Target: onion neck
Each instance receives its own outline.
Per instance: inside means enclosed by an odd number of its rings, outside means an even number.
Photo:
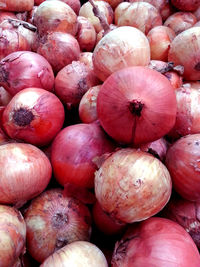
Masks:
[[[137,100],[132,100],[129,104],[129,109],[131,113],[132,114],[138,116],[136,117],[140,117],[141,115],[142,110],[144,106],[144,105],[141,101]]]

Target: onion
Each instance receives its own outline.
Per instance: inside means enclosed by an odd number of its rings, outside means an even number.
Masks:
[[[168,61],[172,61],[176,65],[181,65],[184,67],[184,71],[183,75],[184,79],[191,80],[200,80],[200,28],[198,27],[193,27],[191,28],[186,30],[177,35],[172,42],[171,45],[168,56]]]
[[[102,165],[95,175],[95,195],[102,209],[111,216],[114,220],[125,223],[132,223],[138,221],[144,220],[158,213],[167,203],[171,195],[171,179],[168,170],[162,162],[148,153],[134,149],[128,148],[124,149],[120,149],[114,153],[104,161]]]
[[[93,123],[89,124],[79,123],[81,124],[72,125],[65,128],[57,135],[52,144],[51,161],[53,168],[54,175],[57,180],[61,185],[65,185],[67,183],[73,183],[79,186],[91,188],[94,186],[94,173],[96,170],[96,166],[93,160],[97,157],[107,152],[110,152],[114,150],[114,146],[97,123]]]
[[[122,2],[123,2],[123,0],[104,0],[104,1],[109,3],[109,4],[114,10],[118,5],[119,4]],[[99,1],[101,0],[97,0],[95,1]]]
[[[47,0],[34,0],[34,5],[38,6],[45,1]]]
[[[174,189],[184,198],[191,201],[200,201],[200,190],[199,186],[200,172],[199,162],[200,152],[199,148],[200,142],[200,134],[192,134],[180,138],[175,142],[171,146],[168,150],[166,155],[166,159],[165,163],[171,175],[173,183]]]
[[[4,144],[9,142],[9,138],[7,136],[1,128],[0,126],[0,145]]]
[[[82,51],[86,51],[88,52],[92,51],[96,43],[96,32],[93,25],[91,23],[87,18],[80,16],[77,17],[78,25],[78,31],[76,37],[79,43],[80,47]]]
[[[123,68],[130,66],[145,66],[149,64],[150,58],[150,48],[148,40],[146,36],[139,30],[133,27],[127,26],[122,26],[115,29],[106,34],[98,43],[95,48],[93,54],[93,58],[94,70],[96,74],[100,80],[105,81],[107,77],[114,72]]]
[[[197,21],[196,16],[189,12],[176,12],[174,13],[168,17],[164,23],[164,25],[171,28],[175,33],[177,35],[185,30],[186,30],[192,27]]]
[[[176,99],[174,90],[166,77],[154,70],[143,67],[128,67],[114,73],[103,83],[100,89],[97,100],[97,110],[99,121],[106,132],[117,142],[138,145],[145,143],[154,141],[162,137],[169,132],[175,123],[176,115]]]
[[[131,225],[120,241],[116,243],[116,244],[111,263],[112,267],[146,266],[175,266],[187,267],[189,266],[198,267],[200,264],[200,257],[196,246],[189,234],[178,224],[170,220],[163,218],[154,217],[144,221],[137,225]]]
[[[65,245],[75,241],[82,240],[89,241],[91,232],[91,217],[90,212],[86,205],[71,197],[63,196],[63,191],[60,189],[55,189],[47,190],[33,200],[27,209],[24,216],[27,227],[27,250],[33,258],[39,262],[43,262],[46,258]]]
[[[196,20],[200,20],[200,5],[193,13],[196,17],[198,19]]]
[[[182,86],[183,82],[182,76],[180,76],[177,72],[173,71],[169,71],[165,73],[164,72],[165,77],[167,77],[171,84],[174,89],[180,88]]]
[[[95,76],[93,71],[84,64],[79,61],[74,61],[70,64],[69,64],[59,71],[56,76],[55,81],[55,93],[68,108],[76,107],[78,106],[81,99],[84,94],[89,88],[98,84],[99,84],[99,79]]]
[[[76,14],[70,6],[63,2],[58,0],[54,0],[52,1],[46,1],[40,4],[36,10],[34,14],[33,22],[34,24],[38,29],[40,36],[42,36],[52,31],[58,31],[67,33],[72,34],[74,37],[77,31],[77,16]]]
[[[195,11],[200,5],[200,0],[171,0],[172,5],[176,7],[178,9],[184,11]]]
[[[24,254],[25,250],[26,234],[26,225],[23,217],[21,213],[16,209],[15,208],[4,205],[0,205],[0,259],[1,267],[12,267],[19,256]]]
[[[5,87],[0,86],[0,106],[6,106],[10,101],[12,97],[4,88]]]
[[[79,61],[83,63],[91,69],[94,69],[93,65],[93,61],[92,59],[93,53],[91,52],[81,52],[79,57]]]
[[[104,29],[99,32],[98,33],[96,37],[96,44],[110,31],[117,28],[117,25],[113,24],[110,24],[109,27],[109,31],[105,29],[104,31]]]
[[[8,135],[12,138],[20,140],[39,146],[43,146],[49,144],[60,130],[63,126],[65,114],[64,112],[64,108],[60,100],[54,94],[43,89],[37,88],[28,88],[21,91],[15,95],[6,107],[3,114],[3,126]]]
[[[199,21],[192,26],[194,27],[199,27],[200,25],[200,21]]]
[[[45,189],[49,182],[51,177],[52,170],[51,165],[48,159],[43,152],[36,147],[30,144],[18,143],[9,143],[0,146],[0,162],[2,162],[0,172],[0,203],[5,204],[14,204],[19,207],[23,205],[26,201],[31,199],[38,195]]]
[[[16,19],[16,14],[15,16],[14,12],[12,12],[0,11],[0,23],[7,19],[11,18]]]
[[[98,86],[91,87],[83,96],[79,104],[79,116],[82,122],[86,123],[90,123],[93,122],[98,119],[96,104],[97,106],[97,98],[101,85],[96,85]]]
[[[67,245],[56,252],[52,255],[47,258],[42,264],[41,267],[52,267],[67,266],[74,267],[78,266],[97,267],[108,267],[108,264],[104,255],[102,251],[95,245],[89,242],[85,241],[76,241]]]
[[[11,11],[17,12],[30,11],[32,9],[34,4],[34,0],[16,0],[18,1],[14,0],[1,0],[0,5],[0,10]]]
[[[164,26],[157,26],[153,28],[148,32],[147,37],[149,41],[151,53],[151,58],[152,60],[156,60],[167,61],[168,57],[168,52],[172,41],[175,37],[176,36],[174,32],[171,28]]]
[[[51,65],[53,69],[56,73],[66,66],[66,65],[71,64],[73,60],[78,60],[80,52],[80,47],[78,42],[75,38],[75,37],[70,34],[61,32],[52,32],[40,40],[38,50],[37,48],[37,53],[41,54]]]
[[[49,91],[53,90],[54,82],[54,74],[51,66],[46,59],[42,56],[36,53],[28,51],[17,51],[19,52],[14,52],[10,54],[4,58],[0,61],[0,83],[11,95],[15,95],[18,92],[26,88],[31,87],[35,87],[42,88]]]
[[[80,0],[59,0],[65,3],[71,7],[76,14],[77,16],[79,13],[79,9],[80,11],[81,4]],[[48,1],[55,1],[53,0],[45,0]]]
[[[157,9],[152,5],[148,3],[144,2],[137,2],[133,3],[129,3],[129,5],[128,6],[125,2],[126,8],[124,8],[124,3],[119,4],[116,8],[115,11],[115,24],[118,26],[132,26],[137,28],[143,32],[143,33],[147,34],[153,27],[162,25],[162,18]],[[121,11],[121,7],[122,5],[122,9]]]

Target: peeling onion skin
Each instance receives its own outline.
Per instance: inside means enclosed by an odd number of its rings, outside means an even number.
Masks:
[[[150,48],[148,40],[146,36],[139,30],[133,27],[129,26],[122,26],[111,31],[104,36],[98,43],[95,47],[93,54],[93,59],[94,69],[95,73],[100,80],[104,81],[114,72],[123,68],[131,66],[147,66],[150,61]]]
[[[174,62],[175,65],[182,65],[184,68],[183,78],[186,80],[200,80],[200,28],[198,27],[193,27],[191,28],[186,30],[177,35],[172,42],[170,48],[168,56],[168,61]]]
[[[174,6],[178,9],[182,11],[195,11],[200,5],[200,0],[171,0],[172,5]]]
[[[191,266],[196,267],[200,266],[200,258],[198,250],[190,235],[178,224],[168,219],[156,217],[153,217],[138,224],[131,225],[120,241],[116,243],[114,252],[112,258],[111,265],[112,267],[149,266],[156,267],[160,266],[165,267],[174,267],[178,266],[185,267]]]
[[[165,165],[166,165],[170,173],[175,191],[179,193],[182,197],[190,201],[200,201],[200,190],[199,186],[200,172],[199,163],[200,151],[199,147],[200,143],[200,134],[192,134],[180,138],[175,142],[171,145],[167,152],[166,157]]]
[[[96,245],[86,241],[76,241],[67,245],[56,252],[52,255],[47,258],[41,265],[40,267],[55,267],[66,266],[75,267],[79,266],[88,267],[108,267],[108,264],[106,259],[103,253]]]
[[[24,219],[22,215],[18,210],[13,207],[8,206],[4,205],[0,205],[0,259],[0,263],[1,267],[12,267],[19,256],[21,256],[25,253],[26,233],[26,225]]]
[[[24,216],[27,227],[27,250],[34,259],[41,263],[49,256],[59,249],[72,242],[80,240],[89,241],[91,233],[91,215],[88,207],[81,202],[71,197],[63,196],[63,189],[54,189],[56,188],[42,192],[41,196],[36,197],[30,204],[26,211]]]
[[[162,162],[148,153],[134,149],[126,148],[128,149],[121,149],[115,152],[109,157],[104,162],[100,168],[95,174],[95,195],[102,209],[111,216],[114,220],[125,223],[131,223],[147,219],[160,211],[167,203],[171,195],[172,186],[169,172]]]
[[[34,0],[16,0],[18,1],[14,0],[1,0],[0,5],[0,10],[11,11],[17,12],[30,11],[32,9],[34,4]]]
[[[49,182],[51,177],[52,172],[52,168],[50,162],[46,156],[41,150],[34,146],[30,144],[20,143],[9,143],[0,146],[0,163],[1,167],[0,172],[0,203],[5,204],[14,204],[17,206],[21,206],[27,201],[33,198],[41,193],[45,189]],[[14,161],[15,165],[12,165]]]

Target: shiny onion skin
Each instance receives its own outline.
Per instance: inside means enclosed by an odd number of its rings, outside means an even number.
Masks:
[[[96,166],[93,160],[97,157],[107,152],[112,152],[115,148],[112,142],[110,141],[101,128],[97,123],[93,123],[89,124],[79,123],[81,124],[72,125],[67,127],[60,131],[54,140],[52,144],[51,157],[51,161],[55,178],[56,178],[59,183],[64,186],[67,183],[73,183],[78,186],[86,187],[91,188],[94,186],[94,173],[96,170]]]
[[[26,225],[24,219],[22,215],[18,210],[13,207],[8,206],[4,205],[0,205],[0,266],[3,267],[13,267],[14,264],[18,257],[23,255],[25,253],[26,233]]]
[[[171,0],[172,5],[176,7],[178,10],[185,11],[195,11],[200,5],[200,0]]]
[[[26,211],[24,216],[27,227],[27,235],[26,239],[27,249],[30,255],[36,260],[41,263],[49,256],[59,249],[72,242],[80,240],[89,241],[91,233],[91,215],[88,207],[81,202],[71,197],[63,196],[63,189],[53,189],[45,191],[33,200],[32,201]]]
[[[124,223],[131,223],[144,220],[158,213],[167,203],[171,195],[172,186],[170,174],[164,164],[156,158],[148,153],[134,149],[127,148],[125,149],[120,149],[107,158],[95,174],[95,193],[97,200],[101,206],[101,208],[115,220]]]
[[[192,27],[182,32],[175,37],[171,44],[168,56],[168,61],[174,62],[175,65],[182,65],[184,68],[183,78],[186,80],[200,80],[200,27]]]
[[[38,29],[38,32],[40,36],[42,36],[48,33],[53,31],[56,32],[63,32],[68,33],[74,36],[76,35],[78,25],[77,24],[77,16],[73,9],[68,5],[65,3],[61,1],[55,0],[51,1],[46,1],[40,4],[36,10],[34,14],[33,23]]]
[[[111,263],[111,267],[124,267],[137,266],[142,267],[146,266],[159,267],[178,267],[176,266],[187,267],[189,266],[196,267],[200,266],[200,258],[198,250],[190,235],[178,224],[168,219],[156,217],[152,217],[136,225],[132,224],[129,228],[120,241],[116,243]]]
[[[1,164],[0,173],[0,203],[5,204],[14,204],[17,206],[21,206],[27,201],[33,198],[41,193],[45,189],[49,182],[51,177],[52,172],[52,168],[50,162],[46,156],[41,150],[34,146],[30,144],[20,143],[9,143],[0,146],[0,166]]]
[[[14,0],[1,0],[0,5],[0,10],[11,11],[18,12],[29,11],[33,8],[34,4],[34,0],[16,0],[18,1]]]
[[[106,259],[103,253],[96,245],[91,243],[87,241],[75,241],[65,246],[46,259],[40,266],[41,267],[54,267],[67,266],[74,267],[78,266],[87,267],[108,267],[108,264]]]
[[[78,60],[80,53],[80,47],[78,42],[75,38],[75,37],[70,34],[62,32],[52,32],[42,38],[41,37],[37,51],[37,53],[43,56],[51,65],[55,73],[59,71],[67,65],[72,63],[72,61],[74,61]]]
[[[168,79],[158,72],[145,67],[135,67],[125,68],[114,73],[108,77],[101,87],[97,99],[97,112],[99,121],[106,132],[116,141],[122,143],[138,145],[145,143],[154,141],[162,137],[169,132],[175,123],[176,115],[176,99],[174,91]]]
[[[166,155],[166,159],[165,163],[170,173],[172,180],[174,189],[184,198],[190,201],[200,201],[200,187],[199,189],[200,169],[199,159],[200,155],[200,134],[192,134],[180,138],[170,146],[168,150]]]
[[[43,89],[37,88],[28,88],[21,91],[15,95],[6,107],[3,113],[2,121],[4,129],[9,136],[14,139],[23,141],[37,146],[43,146],[49,144],[61,129],[63,125],[65,116],[64,107],[58,97],[54,94]]]
[[[51,66],[46,59],[42,56],[34,52],[28,51],[17,51],[19,52],[14,52],[10,54],[4,58],[0,61],[0,84],[12,95],[14,95],[20,91],[26,88],[32,87],[36,87],[44,89],[48,91],[52,91],[54,84],[54,74]]]
[[[145,66],[149,64],[150,58],[150,48],[148,40],[146,36],[139,30],[133,27],[129,26],[122,26],[115,29],[106,34],[98,43],[95,47],[93,54],[93,58],[94,70],[96,74],[100,80],[105,81],[107,77],[114,72],[123,68],[130,66]]]

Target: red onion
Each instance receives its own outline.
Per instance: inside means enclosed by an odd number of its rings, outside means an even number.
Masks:
[[[17,206],[22,206],[26,201],[31,199],[38,195],[45,189],[49,182],[51,177],[52,170],[51,165],[48,159],[43,152],[36,147],[30,144],[16,143],[9,143],[0,146],[0,160],[1,164],[0,175],[0,203],[7,204],[14,204]]]
[[[4,267],[13,266],[15,262],[19,256],[24,254],[25,250],[26,234],[26,225],[23,217],[21,213],[16,209],[15,208],[4,205],[0,205],[0,234],[1,238],[0,247],[0,259],[1,267]]]
[[[109,31],[103,30],[102,30],[99,32],[98,33],[96,37],[96,45],[105,35],[106,34],[110,31],[117,28],[117,25],[113,24],[110,24],[109,27]]]
[[[200,152],[199,148],[200,142],[200,134],[192,134],[180,138],[175,142],[171,146],[168,150],[166,155],[166,159],[165,163],[171,175],[173,183],[174,189],[184,198],[191,201],[200,201],[200,190],[199,186],[200,172],[199,162]]]
[[[171,84],[174,89],[180,88],[182,86],[183,82],[182,76],[180,76],[177,72],[173,71],[169,71],[165,73],[164,72],[165,77],[169,79],[167,80],[169,80]]]
[[[16,14],[15,16],[14,12],[12,12],[0,11],[0,23],[5,20],[11,18],[17,19],[16,18]]]
[[[99,79],[103,81],[114,72],[123,68],[130,66],[145,66],[149,64],[150,58],[150,48],[148,40],[146,36],[139,30],[133,27],[127,26],[123,26],[113,30],[108,33],[99,41],[94,50],[93,55],[93,60],[94,68],[95,72]]]
[[[196,20],[200,20],[200,5],[193,13],[196,17],[198,19]]]
[[[128,148],[124,149],[120,149],[114,153],[104,161],[102,165],[95,175],[95,195],[102,209],[111,216],[114,220],[125,223],[132,223],[138,221],[144,220],[158,213],[167,203],[171,195],[171,188],[172,190],[171,179],[168,170],[162,162],[148,153],[135,149]]]
[[[43,89],[35,88],[28,88],[21,91],[15,95],[6,107],[3,114],[3,126],[6,132],[11,138],[20,140],[39,146],[43,146],[49,144],[60,130],[63,126],[64,120],[65,115],[64,108],[60,100],[54,94]]]
[[[93,70],[89,69],[85,64],[80,62],[81,61],[74,61],[70,64],[69,64],[59,71],[55,79],[55,92],[56,94],[61,100],[69,109],[73,107],[74,106],[78,106],[81,99],[84,94],[89,88],[98,84],[99,84],[99,80],[94,74]]]
[[[34,5],[38,6],[45,1],[47,0],[34,0]]]
[[[196,267],[200,266],[200,258],[198,250],[190,235],[178,224],[170,220],[163,218],[155,217],[144,221],[136,225],[132,225],[127,231],[119,242],[117,242],[115,248],[112,259],[112,267],[146,266],[160,266],[165,267],[169,266],[173,267],[177,266],[186,267],[191,266]]]
[[[14,0],[1,0],[0,4],[0,8],[1,10],[10,11],[18,12],[29,11],[33,8],[34,2],[34,0],[16,0],[18,1]]]
[[[200,0],[171,0],[172,5],[176,7],[178,9],[184,11],[195,11],[200,5]]]
[[[6,57],[0,61],[0,83],[11,95],[15,95],[15,94],[23,89],[30,87],[35,87],[42,88],[49,91],[53,90],[54,82],[54,74],[51,66],[46,59],[42,56],[36,53],[28,51],[17,51],[19,52],[14,52],[10,54]]]
[[[91,232],[91,217],[90,212],[86,205],[71,197],[63,196],[63,191],[60,189],[55,189],[47,190],[33,200],[27,209],[24,216],[27,227],[27,250],[33,258],[39,262],[42,262],[49,256],[59,249],[72,242],[80,240],[89,241]]]
[[[191,28],[186,30],[177,35],[172,42],[171,45],[168,56],[168,61],[172,61],[176,65],[181,65],[184,67],[184,71],[183,75],[184,79],[191,80],[200,80],[200,28],[198,27],[193,27]]]
[[[78,16],[79,13],[79,9],[80,11],[81,4],[80,0],[59,0],[65,3],[71,7]],[[45,0],[48,1],[55,1],[53,0]]]
[[[38,50],[37,48],[37,53],[41,54],[51,65],[53,69],[56,73],[66,66],[66,65],[71,64],[73,60],[78,60],[80,52],[80,47],[78,42],[75,38],[75,37],[70,34],[61,32],[52,32],[40,40]]]
[[[7,136],[1,128],[0,126],[0,145],[4,144],[9,142],[9,138]]]
[[[82,122],[87,123],[93,122],[98,119],[96,104],[97,106],[97,98],[101,85],[96,85],[98,86],[91,87],[83,96],[79,104],[79,116]]]
[[[91,52],[81,52],[79,57],[79,61],[83,63],[91,69],[94,69],[93,65],[93,61],[92,59],[93,53]]]
[[[67,183],[73,183],[79,186],[87,187],[92,188],[94,185],[94,173],[96,170],[96,166],[93,160],[97,157],[107,152],[110,152],[114,150],[114,146],[97,123],[93,123],[89,124],[79,123],[81,124],[72,125],[65,128],[57,135],[52,144],[51,161],[53,167],[54,175],[57,180],[61,185],[65,185]]]
[[[145,67],[128,67],[114,73],[103,83],[100,89],[97,100],[97,110],[99,121],[104,129],[112,138],[121,143],[132,143],[135,145],[154,141],[162,137],[170,131],[174,124],[176,117],[176,99],[174,91],[168,79],[158,72]]]
[[[129,5],[126,4],[128,3],[122,3],[117,6],[115,10],[115,24],[118,26],[132,26],[137,28],[143,32],[143,33],[147,34],[153,27],[162,25],[162,18],[158,10],[152,5],[146,2],[136,2],[134,3],[129,3]],[[125,4],[125,9],[124,7]],[[122,6],[122,11],[121,9]]]
[[[48,33],[53,31],[55,32],[57,31],[72,34],[74,37],[77,31],[77,16],[76,14],[70,6],[63,2],[58,0],[54,0],[52,1],[46,1],[40,4],[36,10],[34,14],[33,22],[34,24],[38,29],[40,36],[42,36]]]
[[[10,101],[12,97],[4,88],[5,87],[0,86],[0,106],[6,106]]]
[[[147,35],[148,41],[149,39],[151,54],[151,58],[152,60],[156,60],[167,61],[168,57],[168,52],[172,41],[175,37],[176,36],[174,31],[170,28],[165,26],[156,26],[149,31]]]
[[[42,264],[41,267],[65,266],[73,266],[102,267],[108,267],[108,264],[104,255],[102,251],[95,245],[89,242],[85,241],[76,241],[69,244],[57,251],[52,255],[47,258]]]
[[[171,28],[175,33],[177,35],[187,29],[191,28],[197,21],[196,16],[189,12],[176,12],[174,13],[168,17],[164,23],[164,25]]]
[[[104,1],[109,3],[109,4],[114,10],[118,5],[119,4],[122,2],[123,2],[123,0],[104,0]],[[102,1],[100,0],[95,0],[98,1]]]

